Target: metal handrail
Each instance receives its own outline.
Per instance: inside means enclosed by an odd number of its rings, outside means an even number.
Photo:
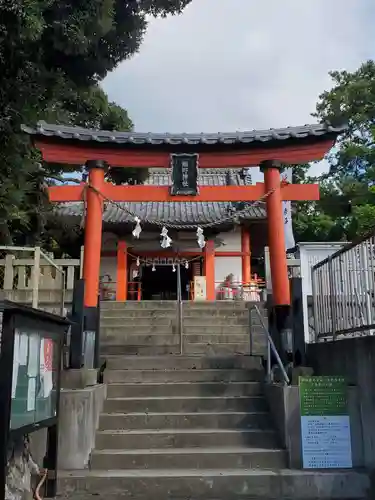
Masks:
[[[180,355],[183,355],[184,348],[183,343],[183,311],[182,296],[181,273],[181,265],[177,263],[177,309],[178,307],[177,316],[178,326],[180,341]]]
[[[259,318],[262,327],[267,335],[268,356],[267,363],[267,375],[270,379],[271,369],[271,350],[272,350],[281,371],[283,375],[286,384],[290,384],[290,380],[285,369],[281,359],[277,351],[276,347],[270,334],[268,329],[265,324],[263,318],[257,305],[254,304],[253,306]]]

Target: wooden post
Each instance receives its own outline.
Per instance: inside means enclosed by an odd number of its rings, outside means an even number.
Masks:
[[[242,263],[242,284],[249,287],[251,280],[251,247],[249,227],[241,226],[241,241]]]
[[[215,249],[213,240],[207,240],[204,253],[204,274],[206,278],[206,300],[210,301],[214,301],[215,299]]]
[[[85,294],[84,303],[86,307],[97,307],[98,303],[100,264],[101,254],[102,232],[103,198],[98,192],[102,191],[105,183],[104,176],[107,165],[105,161],[97,160],[91,160],[86,162],[86,167],[89,173],[89,186],[86,192],[86,201],[87,205],[86,212],[85,229],[84,250],[83,277],[85,281]]]
[[[41,251],[40,247],[35,247],[34,252],[34,259],[32,271],[32,308],[38,308],[39,296],[40,269]]]
[[[127,256],[127,245],[125,241],[119,241],[117,249],[117,272],[116,295],[116,301],[123,302],[127,300],[128,285],[128,281],[127,277],[128,273]]]
[[[282,207],[281,180],[280,171],[282,164],[276,161],[268,160],[261,163],[260,167],[264,174],[265,187],[266,193],[272,192],[266,199],[266,203],[268,224],[268,240],[271,272],[273,299],[274,306],[290,306],[290,291],[287,264],[284,229],[284,219]]]
[[[4,280],[3,285],[4,291],[13,291],[14,273],[14,265],[15,256],[12,254],[7,254],[5,255],[4,276]],[[6,297],[11,300],[11,297]]]
[[[81,246],[80,253],[80,262],[79,275],[79,279],[82,279],[83,277],[83,271],[84,253],[84,246]]]

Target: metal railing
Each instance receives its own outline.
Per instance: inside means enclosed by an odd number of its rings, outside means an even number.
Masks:
[[[312,267],[312,283],[315,341],[334,339],[347,336],[373,335],[375,331],[375,234],[356,243],[349,244],[334,254]]]
[[[253,279],[249,282],[241,281],[219,281],[215,282],[216,300],[237,300],[251,302],[260,302],[265,300],[266,285],[264,280],[254,275]],[[189,285],[189,296],[190,300],[194,300],[194,281],[191,281]]]
[[[265,323],[262,315],[257,305],[253,304],[252,306],[256,312],[259,319],[261,325],[267,337],[267,380],[271,382],[271,372],[272,370],[271,361],[272,352],[283,376],[283,378],[286,384],[290,384],[290,380],[288,376],[279,354],[269,331]]]

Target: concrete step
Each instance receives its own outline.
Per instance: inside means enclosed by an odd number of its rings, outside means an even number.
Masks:
[[[178,335],[177,327],[173,325],[148,325],[136,323],[119,326],[101,326],[101,334],[102,338],[115,340],[119,338],[122,339],[126,338],[133,339],[137,334],[141,337],[145,337],[153,335],[164,336],[168,337],[172,334]],[[212,325],[211,327],[199,326],[188,327],[184,325],[183,328],[183,335],[206,336],[213,336],[214,340],[216,337],[220,340],[219,336],[226,337],[230,337],[241,336],[249,338],[251,330],[250,327],[242,325],[228,325],[224,326]]]
[[[223,382],[258,381],[263,380],[264,376],[260,369],[234,370],[222,370],[208,369],[206,370],[158,370],[154,371],[132,370],[105,370],[104,375],[105,383],[109,384],[122,382],[129,383],[150,383],[161,382],[165,383],[186,382]]]
[[[108,369],[130,369],[153,370],[164,369],[169,370],[173,369],[177,370],[194,369],[230,369],[253,368],[261,368],[261,357],[251,356],[238,356],[212,357],[190,356],[165,356],[151,357],[118,356],[108,355],[106,358]]]
[[[172,345],[180,343],[180,336],[172,333],[172,331],[168,332],[163,326],[159,326],[153,329],[149,328],[139,329],[135,326],[132,328],[118,328],[117,332],[113,329],[103,328],[101,332],[102,344],[138,345]]]
[[[262,395],[262,384],[259,382],[232,382],[228,383],[218,382],[192,382],[176,383],[170,384],[158,383],[144,384],[114,383],[107,386],[107,398],[128,397],[133,397],[137,398],[144,397],[188,397],[211,396],[257,396]]]
[[[260,429],[272,429],[269,413],[258,412],[254,413],[244,412],[202,412],[200,413],[129,413],[125,414],[117,413],[114,414],[102,413],[99,420],[99,430],[140,429],[169,429],[173,428],[186,429],[229,429],[243,428]]]
[[[249,320],[248,315],[225,315],[219,316],[217,315],[213,316],[204,314],[206,315],[197,316],[195,315],[183,316],[183,324],[184,328],[189,328],[194,327],[201,328],[199,327],[234,326],[245,326],[249,330]]]
[[[265,398],[260,396],[252,397],[185,397],[170,397],[136,398],[110,398],[105,401],[104,408],[104,412],[111,413],[154,412],[189,413],[207,411],[247,411],[251,412],[264,411],[268,409]]]
[[[211,333],[207,334],[200,334],[197,332],[192,332],[188,331],[183,333],[183,339],[187,344],[196,343],[204,343],[208,344],[217,345],[231,343],[243,343],[250,342],[250,336],[248,332],[241,333],[237,333],[233,332],[229,334],[215,334],[215,330]],[[229,327],[227,331],[229,333]]]
[[[137,327],[144,328],[151,326],[156,327],[163,326],[169,328],[176,321],[175,317],[164,316],[158,317],[151,317],[137,316],[139,317],[119,316],[115,317],[109,316],[101,316],[101,322],[100,324],[101,328],[106,328],[110,327],[115,328],[122,328],[130,325],[132,326],[137,325]]]
[[[251,303],[243,301],[219,300],[221,301],[183,301],[183,306],[182,304],[183,309],[188,310],[209,310],[218,309],[225,310],[223,309],[230,310],[248,310],[249,306]]]
[[[171,355],[175,355],[180,353],[180,341],[174,345],[126,345],[122,343],[109,343],[101,342],[100,349],[100,353],[103,358],[107,355],[125,355],[129,356],[131,355],[136,357],[147,356],[153,356],[158,355],[162,356]]]
[[[182,316],[184,321],[189,319],[201,319],[212,318],[213,321],[220,321],[226,319],[236,320],[236,319],[249,322],[249,311],[245,309],[219,309],[212,308],[207,310],[203,309],[192,309],[194,310],[186,309],[182,309]]]
[[[194,343],[192,344],[184,342],[183,347],[183,355],[189,355],[196,356],[200,355],[208,357],[236,355],[249,355],[250,353],[255,356],[264,356],[267,351],[265,341],[256,340],[249,344],[249,342],[239,344],[235,343],[219,344],[215,345],[204,343]],[[148,356],[158,356],[175,355],[180,354],[181,347],[179,341],[172,345],[130,345],[123,343],[101,342],[100,352],[102,357],[109,355],[119,355],[139,357]]]
[[[223,324],[221,325],[213,324],[210,326],[187,326],[183,323],[183,331],[184,335],[228,335],[244,335],[249,336],[250,332],[250,327],[245,325],[229,325]]]
[[[199,500],[330,500],[363,500],[370,497],[370,479],[366,473],[353,471],[301,471],[281,469],[276,471],[253,469],[196,470],[192,469],[138,470],[114,470],[98,471],[92,470],[70,471],[60,471],[58,477],[58,486],[59,494],[75,500],[87,500],[93,496],[97,496],[110,500],[149,500],[151,497],[156,500],[190,499]]]
[[[121,469],[181,469],[185,468],[198,469],[250,469],[255,468],[272,469],[285,467],[286,456],[283,450],[275,450],[251,448],[227,448],[189,448],[133,450],[95,450],[91,456],[91,469],[96,470]]]
[[[175,310],[177,306],[177,301],[143,301],[128,301],[124,302],[108,301],[102,301],[100,305],[101,311],[117,310],[136,311],[144,310],[148,309],[155,310]]]
[[[119,319],[123,318],[130,319],[145,319],[146,321],[150,319],[162,318],[175,319],[177,318],[177,309],[126,309],[116,308],[118,309],[105,309],[100,311],[100,319]]]
[[[196,343],[192,343],[184,342],[183,349],[183,353],[187,355],[219,356],[220,355],[246,355],[250,353],[250,348],[249,341],[243,343],[232,343],[220,344]],[[258,353],[257,349],[253,349],[252,353]],[[260,354],[263,354],[263,351],[260,351]]]
[[[274,430],[244,429],[208,429],[204,430],[198,429],[158,429],[154,430],[146,429],[144,430],[105,430],[97,432],[96,437],[96,449],[102,450],[105,449],[144,449],[167,448],[185,448],[226,446],[231,447],[238,447],[242,446],[263,448],[268,449],[277,448],[277,437]]]

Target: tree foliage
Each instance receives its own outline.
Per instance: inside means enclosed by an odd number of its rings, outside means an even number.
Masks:
[[[68,166],[47,165],[41,170],[37,153],[30,148],[29,139],[20,133],[21,124],[35,122],[41,119],[56,123],[73,124],[97,128],[128,130],[133,126],[126,111],[116,104],[108,102],[108,98],[99,86],[100,81],[123,60],[131,56],[138,50],[147,27],[147,15],[164,16],[168,14],[178,14],[191,0],[0,0],[0,244],[24,241],[31,238],[35,243],[40,239],[48,207],[42,187],[48,174],[55,175],[74,169]],[[115,182],[122,182],[128,178],[134,179],[138,173],[131,170],[115,175]]]
[[[295,220],[295,230],[298,239],[306,241],[331,241],[352,240],[373,230],[375,226],[375,62],[370,60],[361,65],[359,69],[351,73],[346,71],[335,71],[330,73],[333,83],[332,89],[320,95],[315,115],[319,120],[336,125],[344,123],[348,124],[348,129],[339,139],[337,146],[328,159],[330,167],[329,172],[314,180],[320,184],[322,198],[316,203],[305,203],[300,205]]]

